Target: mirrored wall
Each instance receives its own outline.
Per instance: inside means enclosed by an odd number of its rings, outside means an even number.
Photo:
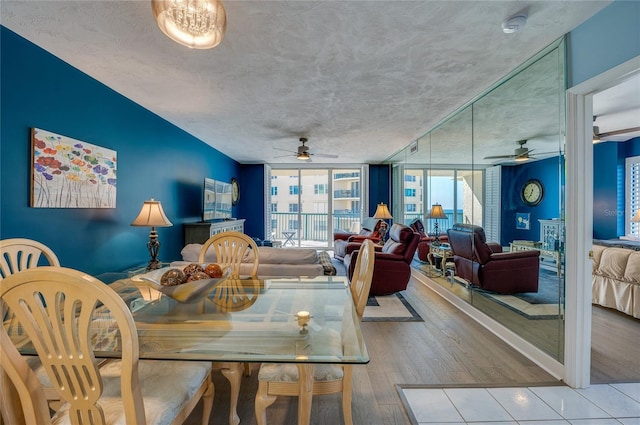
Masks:
[[[414,261],[414,268],[562,363],[564,346],[564,222],[565,43],[559,40],[516,70],[493,88],[466,105],[415,142],[388,160],[393,166],[393,220],[407,224],[419,219],[430,236],[421,243],[429,244],[428,255]]]

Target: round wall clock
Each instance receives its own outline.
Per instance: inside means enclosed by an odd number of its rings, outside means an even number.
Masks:
[[[524,203],[528,205],[533,206],[538,205],[542,200],[544,193],[543,185],[539,180],[535,179],[530,179],[523,185],[521,193],[521,197]]]
[[[232,189],[232,203],[234,206],[238,204],[240,196],[240,192],[239,183],[237,179],[232,177],[231,181]]]

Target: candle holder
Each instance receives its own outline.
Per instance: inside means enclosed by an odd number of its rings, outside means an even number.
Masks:
[[[296,315],[298,325],[301,327],[300,333],[304,333],[303,334],[308,332],[307,326],[310,320],[311,316],[309,312],[307,311],[299,311]]]

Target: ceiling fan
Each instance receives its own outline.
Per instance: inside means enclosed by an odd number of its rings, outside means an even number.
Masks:
[[[484,159],[503,159],[519,161],[525,161],[531,158],[530,153],[534,151],[526,147],[527,140],[520,140],[515,142],[520,146],[514,150],[514,154],[510,155],[506,155],[488,156],[484,157]]]
[[[600,132],[599,126],[595,125],[595,122],[597,118],[595,115],[593,118],[594,125],[593,126],[593,143],[598,143],[609,137],[630,133],[640,132],[640,127],[635,127],[624,129],[617,130],[606,132]]]
[[[338,158],[338,155],[329,154],[315,153],[309,152],[309,147],[305,145],[308,141],[308,139],[304,137],[300,137],[299,140],[301,144],[296,151],[292,151],[285,149],[278,148],[274,148],[274,149],[288,152],[294,155],[298,160],[311,162],[311,156],[321,157],[328,158]],[[286,156],[291,156],[289,155],[283,155]]]

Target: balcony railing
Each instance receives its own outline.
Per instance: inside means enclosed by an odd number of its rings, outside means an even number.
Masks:
[[[358,190],[334,190],[333,197],[334,199],[349,198],[359,198],[360,196],[360,191]]]
[[[360,177],[360,173],[358,172],[352,172],[350,173],[335,173],[333,178],[335,179],[333,180],[342,179],[347,179],[358,178]]]
[[[329,242],[328,223],[328,214],[324,213],[300,213],[300,222],[298,222],[298,213],[271,213],[272,222],[275,221],[272,225],[273,238],[277,240],[284,239],[282,232],[289,230],[297,230],[296,234],[293,239],[296,240],[322,242]],[[361,221],[358,213],[342,213],[340,214],[334,214],[332,218],[333,223],[333,231],[348,231],[352,223]]]
[[[440,233],[445,233],[447,229],[451,228],[454,223],[458,223],[463,222],[464,216],[463,211],[458,211],[457,215],[453,210],[443,210],[448,218],[439,219],[437,220],[438,224],[438,228]],[[414,219],[419,218],[421,219],[425,228],[428,233],[433,233],[436,220],[434,219],[425,219],[424,214],[418,213],[404,213],[405,220],[405,224],[410,224]]]
[[[275,221],[272,225],[272,233],[271,238],[277,240],[284,240],[283,231],[296,230],[293,240],[301,240],[304,247],[305,241],[328,243],[329,239],[333,234],[329,235],[328,230],[328,214],[324,213],[300,213],[300,222],[298,222],[298,213],[278,212],[272,212],[271,215],[272,222]],[[348,232],[351,228],[352,223],[360,223],[360,216],[356,213],[337,213],[332,216],[333,232],[340,231]],[[440,234],[445,233],[447,229],[451,228],[455,222],[463,222],[463,212],[459,211],[456,216],[453,211],[445,209],[446,219],[438,219],[438,225]],[[423,214],[418,213],[410,214],[405,213],[405,224],[409,224],[414,218],[421,218],[425,227],[430,234],[434,231],[435,220],[425,219]]]

